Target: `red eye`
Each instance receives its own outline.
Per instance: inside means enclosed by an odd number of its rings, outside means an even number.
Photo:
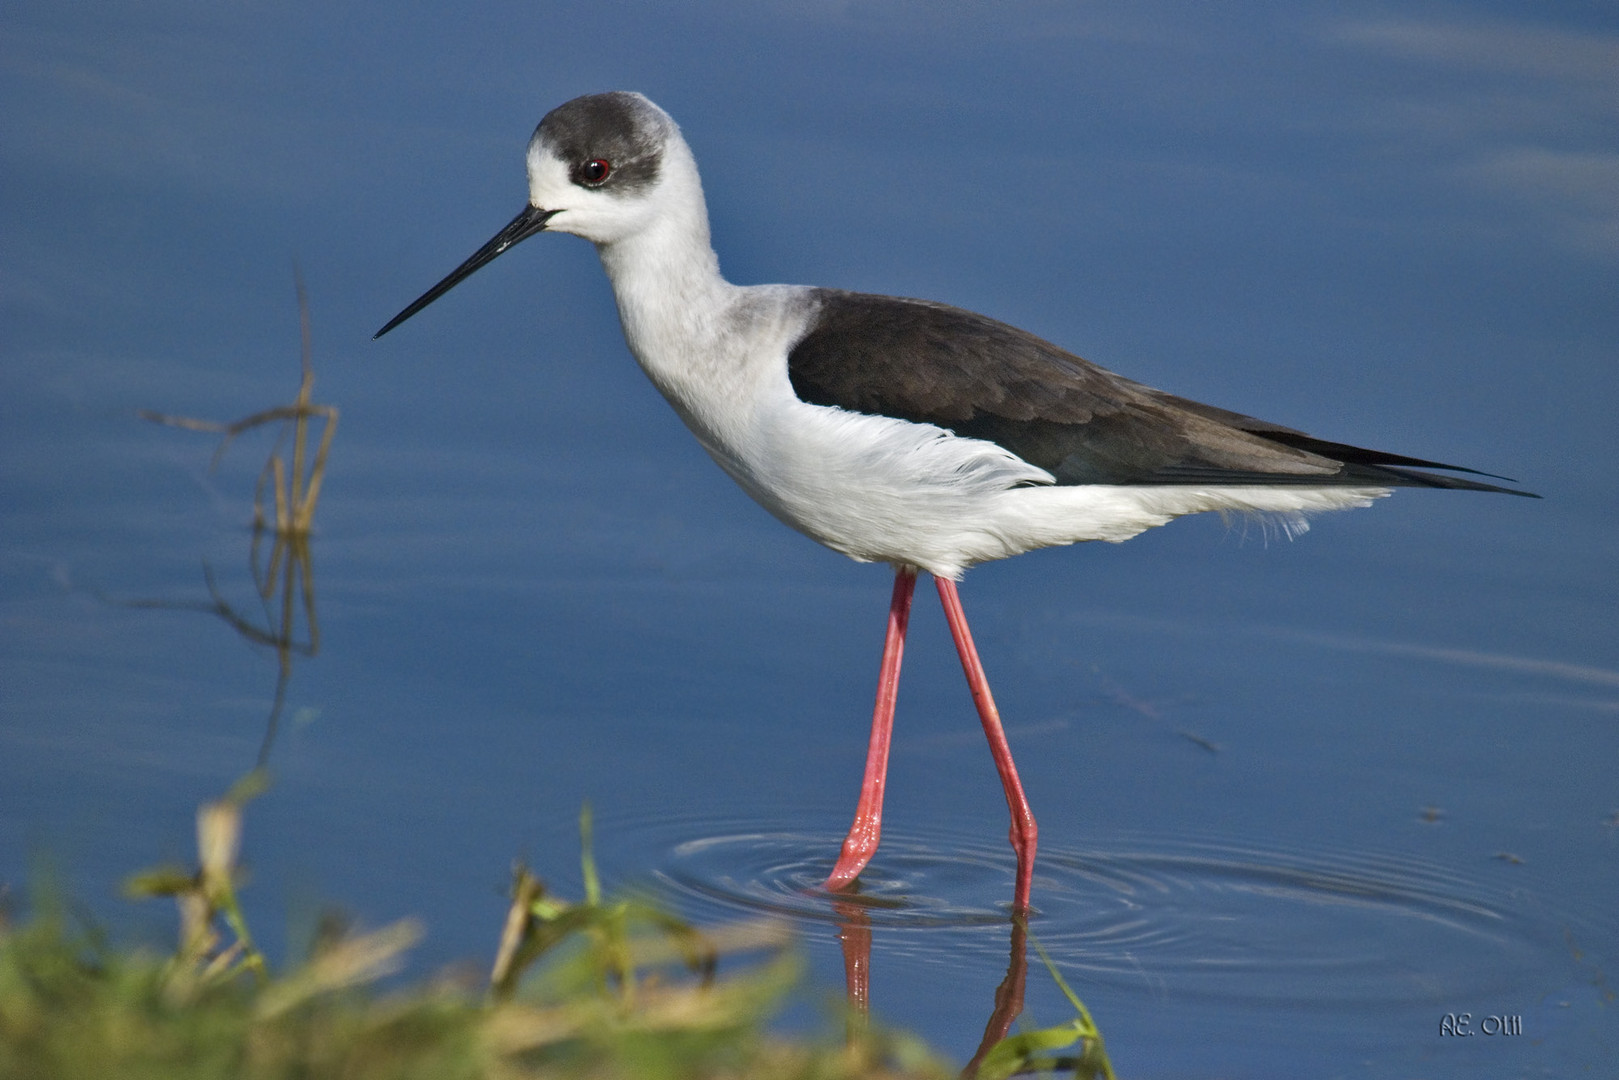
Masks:
[[[592,184],[599,184],[605,181],[611,173],[612,167],[611,163],[604,159],[593,159],[583,164],[579,170],[579,176],[584,182]]]

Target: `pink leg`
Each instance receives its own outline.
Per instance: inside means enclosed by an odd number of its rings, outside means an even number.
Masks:
[[[882,804],[885,787],[887,764],[903,648],[917,572],[913,567],[902,567],[896,570],[867,759],[861,793],[854,820],[835,866],[825,885],[829,889],[841,889],[852,883],[877,850],[880,837]]]
[[[1012,755],[980,661],[974,646],[956,586],[951,580],[936,577],[937,588],[1003,787],[1011,816],[1010,842],[1017,856],[1017,877],[1014,895],[1014,911],[1021,913],[1029,911],[1033,868],[1037,844],[1037,825],[1017,775]]]

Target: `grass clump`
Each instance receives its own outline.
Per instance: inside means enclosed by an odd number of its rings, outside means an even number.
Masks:
[[[117,1077],[132,1080],[209,1080],[228,1077],[469,1078],[498,1075],[480,1067],[477,1051],[477,1018],[469,1003],[448,992],[418,991],[391,1001],[356,992],[331,994],[290,1008],[279,1008],[275,991],[287,984],[275,979],[202,981],[177,994],[173,960],[145,950],[112,948],[91,933],[72,930],[60,908],[45,908],[0,940],[0,1075],[13,1078]]]
[[[242,806],[264,786],[256,772],[225,797],[198,810],[198,868],[165,867],[135,875],[126,886],[133,895],[171,897],[180,910],[180,940],[174,952],[114,946],[56,895],[39,894],[24,921],[0,917],[0,1076],[21,1080],[98,1077],[163,1080],[275,1080],[329,1076],[353,1080],[521,1080],[544,1077],[750,1078],[945,1077],[950,1072],[915,1040],[867,1029],[838,1044],[791,1040],[767,1033],[765,1024],[798,980],[801,965],[784,926],[758,921],[703,931],[639,901],[603,898],[586,846],[587,897],[575,904],[554,896],[523,866],[514,873],[513,896],[490,982],[446,975],[385,992],[374,981],[398,970],[421,929],[409,920],[363,934],[328,924],[302,963],[277,974],[254,946],[235,897]]]

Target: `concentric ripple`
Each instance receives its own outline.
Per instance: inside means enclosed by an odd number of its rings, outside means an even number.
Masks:
[[[918,927],[1005,926],[1010,915],[1003,899],[999,905],[990,898],[1011,895],[1010,858],[1002,851],[943,849],[902,835],[884,839],[881,859],[863,871],[856,891],[833,894],[823,888],[839,841],[793,832],[755,832],[719,836],[676,844],[655,876],[684,893],[729,906],[794,918],[841,922],[856,912],[873,926]]]
[[[1064,969],[1098,982],[1162,993],[1315,1006],[1387,1005],[1457,994],[1473,1000],[1497,991],[1522,991],[1554,978],[1567,918],[1536,913],[1533,900],[1418,858],[1352,852],[1296,851],[1123,834],[1091,849],[1042,849],[1036,875],[1031,933]],[[902,832],[885,835],[880,855],[862,876],[858,894],[830,894],[822,888],[838,838],[794,832],[737,830],[673,841],[654,854],[653,878],[700,922],[768,912],[802,922],[870,925],[880,950],[948,963],[1007,954],[1013,861],[1004,846]]]

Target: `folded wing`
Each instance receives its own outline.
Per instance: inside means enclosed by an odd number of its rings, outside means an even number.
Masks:
[[[1058,484],[1189,485],[1421,486],[1530,494],[1474,480],[1419,470],[1439,469],[1485,476],[1474,470],[1317,439],[1300,431],[1167,394],[1120,377],[1015,327],[944,304],[833,290],[813,290],[818,309],[807,333],[789,352],[789,375],[797,397],[806,402],[936,425],[962,436],[990,440],[1054,475]]]

